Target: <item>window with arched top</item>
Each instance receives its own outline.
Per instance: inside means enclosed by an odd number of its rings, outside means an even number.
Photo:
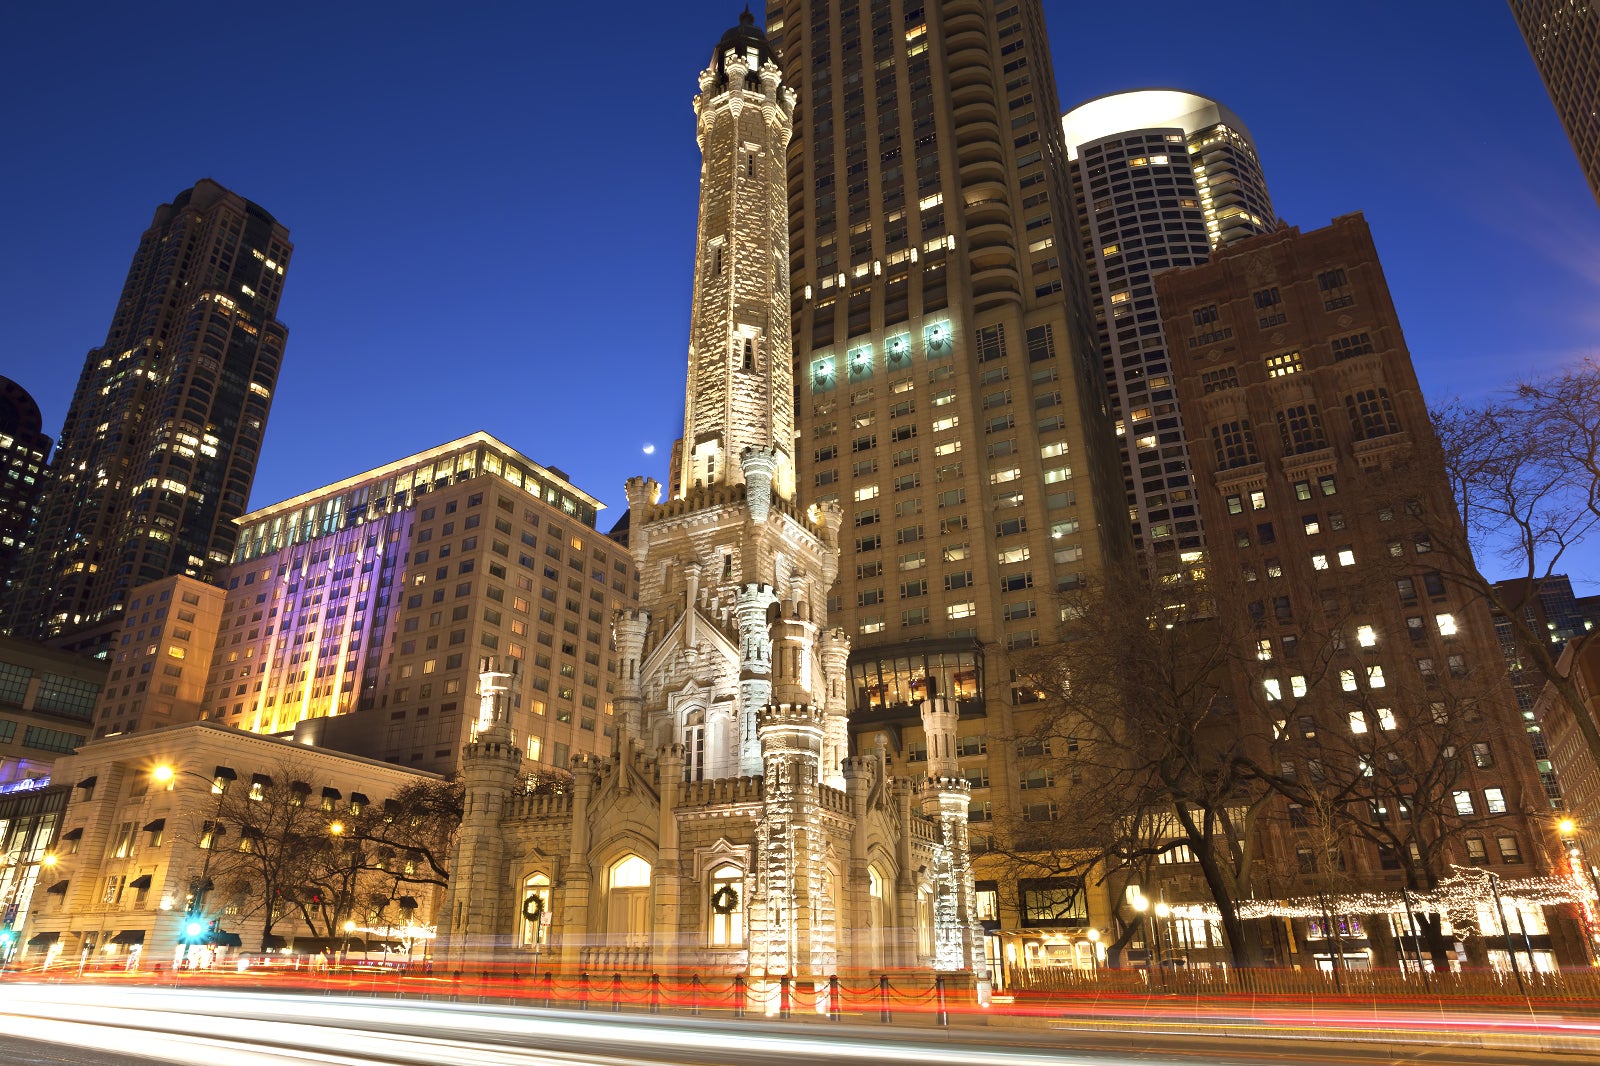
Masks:
[[[869,896],[868,905],[868,950],[870,954],[869,966],[880,967],[889,965],[885,955],[884,930],[888,922],[889,914],[885,879],[876,865],[869,865],[867,871]]]
[[[699,781],[705,779],[707,746],[705,712],[701,709],[695,709],[686,714],[682,737],[685,758],[684,781]]]
[[[521,898],[521,944],[525,947],[547,945],[550,922],[551,884],[549,876],[542,873],[535,873],[525,879]]]
[[[726,863],[713,868],[708,878],[708,907],[710,915],[709,942],[713,947],[737,947],[743,945],[745,937],[744,871],[732,863]]]
[[[607,931],[613,946],[644,947],[649,945],[652,925],[650,909],[652,866],[638,855],[627,855],[614,862],[609,868],[607,880]]]

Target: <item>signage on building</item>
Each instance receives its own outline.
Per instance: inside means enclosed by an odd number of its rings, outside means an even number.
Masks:
[[[50,786],[50,777],[41,778],[31,778],[5,784],[0,784],[0,795],[41,789]]]

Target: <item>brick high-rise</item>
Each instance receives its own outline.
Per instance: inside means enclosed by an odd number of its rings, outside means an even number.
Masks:
[[[1317,813],[1292,807],[1261,819],[1265,898],[1426,888],[1451,875],[1451,864],[1491,868],[1507,884],[1548,870],[1548,802],[1532,762],[1490,613],[1471,589],[1448,579],[1460,531],[1450,484],[1367,223],[1356,213],[1310,233],[1287,227],[1231,245],[1204,266],[1158,276],[1156,287],[1168,337],[1179,352],[1178,382],[1210,552],[1220,619],[1241,634],[1239,707],[1261,709],[1276,720],[1272,756],[1277,774],[1319,788],[1324,779],[1345,781],[1350,790],[1337,803],[1370,803],[1370,818],[1393,829],[1393,846],[1377,846],[1371,834],[1319,835]],[[1345,934],[1344,956],[1394,966],[1409,926],[1398,906],[1392,914],[1361,914],[1361,935]],[[1523,906],[1534,953],[1561,951],[1560,932],[1538,906]],[[1331,945],[1313,919],[1296,933],[1299,950],[1326,958]],[[1508,962],[1492,937],[1472,942],[1501,966]]]
[[[1596,199],[1600,201],[1600,4],[1592,0],[1509,0],[1511,8]]]
[[[86,652],[102,652],[131,588],[175,573],[205,578],[228,561],[234,545],[235,521],[245,510],[288,331],[275,316],[291,251],[287,229],[261,208],[206,178],[161,207],[139,243],[105,341],[88,354],[62,431],[38,524],[3,616],[11,633]]]
[[[850,727],[864,752],[887,739],[891,758],[914,762],[929,757],[917,707],[932,696],[952,698],[960,705],[960,772],[971,784],[974,821],[1066,818],[1052,789],[1031,790],[1049,776],[1049,755],[1000,740],[1026,729],[1027,693],[1014,684],[1013,654],[1054,638],[1058,591],[1076,587],[1131,550],[1115,439],[1077,245],[1060,111],[1040,2],[775,0],[768,6],[768,32],[800,100],[788,160],[790,283],[794,330],[800,492],[809,500],[837,500],[844,509],[839,576],[829,614],[850,633]],[[1025,898],[1002,875],[978,870],[991,956],[1001,955],[1007,930],[1091,924],[1081,884],[1052,884]]]

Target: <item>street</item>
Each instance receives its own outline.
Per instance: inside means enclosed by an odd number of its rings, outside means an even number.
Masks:
[[[1045,1063],[1102,1066],[1171,1061],[1232,1066],[1273,1062],[1323,1066],[1341,1063],[1471,1064],[1594,1060],[1600,1048],[1600,1024],[1584,1019],[1533,1021],[1513,1015],[1396,1015],[1392,1023],[1369,1012],[1344,1018],[1323,1011],[1316,1020],[1283,1011],[1269,1017],[1242,1010],[1217,1013],[1210,1023],[1172,1013],[1106,1020],[1084,1013],[1061,1019],[994,1019],[992,1025],[958,1024],[948,1028],[881,1026],[866,1020],[838,1023],[708,1019],[668,1015],[589,1013],[499,1005],[202,990],[20,984],[6,986],[0,1059],[8,1063],[119,1066],[155,1061],[230,1066],[318,1063],[328,1066],[380,1063],[395,1066],[553,1066],[657,1063],[743,1066],[804,1060],[844,1064],[938,1060],[950,1066],[1040,1066]],[[1321,1031],[1333,1039],[1312,1039],[1305,1034]]]

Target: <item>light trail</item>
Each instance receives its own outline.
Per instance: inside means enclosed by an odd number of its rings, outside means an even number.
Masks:
[[[308,994],[92,985],[94,984],[6,984],[0,1008],[8,1035],[117,1052],[192,1066],[246,1066],[308,1063],[324,1066],[547,1066],[643,1066],[646,1062],[728,1066],[809,1061],[821,1063],[939,1062],[943,1066],[1145,1066],[1156,1058],[1196,1063],[1448,1061],[1453,1047],[1469,1056],[1495,1049],[1511,1060],[1548,1061],[1552,1052],[1575,1052],[1600,1062],[1600,1020],[1585,1017],[1536,1019],[1454,1012],[1379,1012],[1349,1008],[1204,1011],[1172,1005],[1142,1012],[1117,1004],[1101,1015],[1088,1005],[1030,1019],[995,1019],[989,1027],[879,1028],[870,1023],[782,1022],[538,1009],[523,1006],[412,999],[379,1000]]]

